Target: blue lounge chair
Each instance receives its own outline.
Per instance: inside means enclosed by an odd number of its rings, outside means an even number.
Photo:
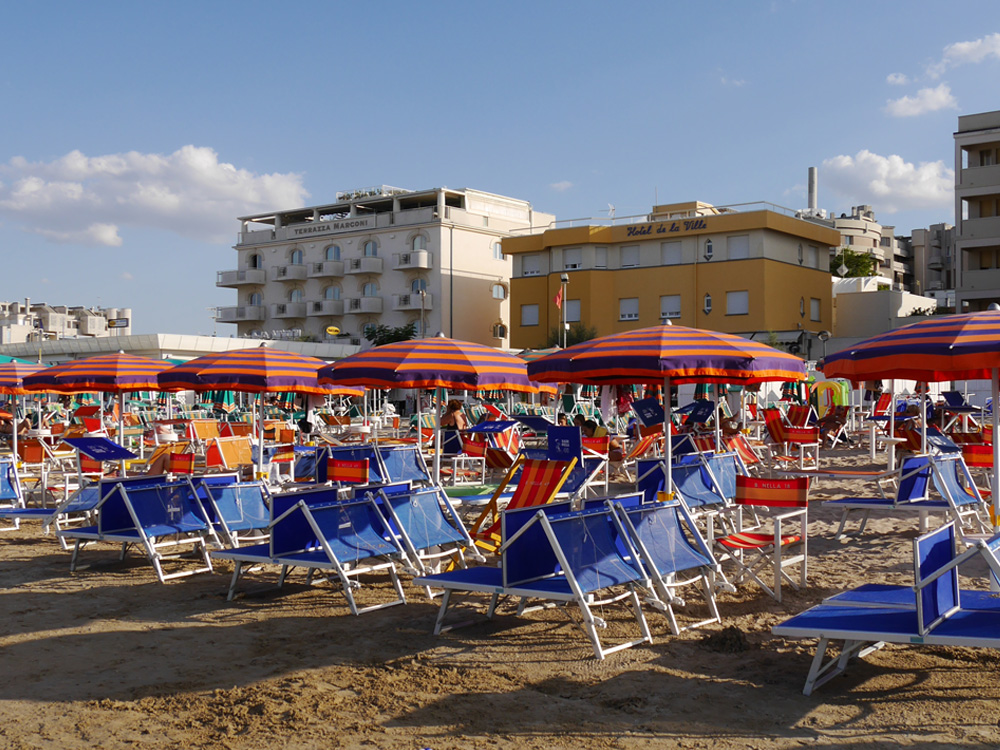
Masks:
[[[0,531],[19,529],[20,519],[16,512],[10,515],[9,511],[19,511],[25,508],[21,485],[18,475],[15,461],[12,457],[0,459],[0,517],[11,522],[9,526],[0,527]]]
[[[846,671],[851,658],[868,655],[887,643],[1000,648],[1000,610],[991,595],[959,590],[958,567],[973,557],[983,557],[994,580],[1000,575],[1000,535],[982,541],[962,555],[956,553],[956,535],[954,522],[914,539],[914,587],[863,587],[826,601],[772,628],[772,634],[793,638],[820,638],[803,690],[805,695]],[[823,662],[831,641],[843,641],[839,655]]]
[[[392,483],[408,482],[415,486],[431,485],[433,482],[421,452],[416,446],[395,446],[378,445],[377,452],[383,471],[383,477],[380,481]]]
[[[221,482],[212,477],[196,477],[191,480],[193,489],[202,499],[210,521],[219,538],[226,547],[237,548],[246,542],[266,542],[271,519],[270,508],[270,493],[263,482],[240,482],[235,479]]]
[[[62,529],[57,532],[61,539],[73,540],[74,544],[70,567],[75,572],[82,547],[92,541],[121,544],[120,559],[124,559],[128,549],[133,546],[141,549],[152,564],[160,582],[212,570],[208,547],[210,542],[217,542],[203,506],[188,481],[139,486],[118,482],[96,503],[97,524],[92,526]],[[194,570],[186,569],[166,574],[162,565],[163,561],[178,559],[177,551],[186,548],[196,553],[205,565]]]

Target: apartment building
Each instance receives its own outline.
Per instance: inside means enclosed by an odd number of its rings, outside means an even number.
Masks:
[[[1000,302],[1000,110],[958,117],[958,131],[954,133],[955,149],[955,302],[957,313],[985,310],[991,302]]]
[[[562,312],[568,324],[579,323],[604,335],[670,321],[683,325],[750,336],[773,343],[786,343],[806,356],[816,333],[832,330],[830,251],[840,244],[840,233],[820,223],[796,218],[793,211],[766,204],[719,207],[697,201],[655,206],[649,215],[534,231],[526,231],[503,240],[503,252],[513,258],[511,332],[512,348],[542,347],[562,325]],[[565,295],[556,300],[565,278]]]
[[[936,300],[939,307],[955,309],[955,275],[954,271],[955,245],[954,227],[946,223],[939,223],[926,228],[912,229],[912,248],[914,256],[915,278],[915,291]]]
[[[450,337],[501,347],[509,345],[511,260],[502,252],[501,241],[512,232],[549,226],[556,218],[536,211],[525,201],[469,189],[437,188],[421,191],[380,186],[338,193],[334,203],[239,218],[241,229],[237,245],[237,269],[218,272],[216,286],[235,289],[238,304],[217,308],[216,321],[235,324],[237,336],[302,339],[368,345],[363,334],[378,324],[396,328],[412,323],[421,337],[441,332]]]
[[[0,344],[6,344],[74,338],[95,338],[130,335],[132,330],[132,308],[98,308],[79,306],[55,306],[42,303],[32,304],[28,298],[23,302],[0,302]]]

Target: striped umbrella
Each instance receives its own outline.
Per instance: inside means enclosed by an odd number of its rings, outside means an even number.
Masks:
[[[45,369],[43,366],[12,359],[8,362],[0,364],[0,393],[15,396],[23,395],[29,393],[24,387],[24,378]],[[18,443],[17,414],[17,409],[12,406],[11,418],[12,422],[12,455],[17,456]]]
[[[805,379],[805,362],[799,358],[761,343],[729,334],[668,324],[633,330],[585,341],[529,363],[528,372],[532,380],[599,385],[645,383],[662,383],[664,394],[669,394],[671,385],[702,382],[744,384],[771,381],[797,381]],[[664,432],[666,441],[665,454],[667,492],[672,491],[670,428],[670,398],[665,396]]]
[[[826,378],[844,377],[855,381],[898,378],[927,382],[959,380],[990,380],[994,407],[992,411],[993,434],[998,435],[1000,412],[996,405],[1000,402],[1000,310],[991,305],[989,310],[949,316],[934,316],[867,339],[854,346],[826,357],[820,365]],[[1000,440],[993,440],[994,470],[993,487],[1000,487]],[[994,511],[1000,514],[1000,493],[994,493]],[[926,419],[921,419],[924,430],[922,441],[926,451]]]

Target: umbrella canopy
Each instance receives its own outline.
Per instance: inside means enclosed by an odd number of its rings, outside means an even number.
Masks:
[[[526,349],[517,353],[517,357],[528,362],[534,361],[540,358],[556,352],[561,351],[561,347],[556,346],[548,348],[535,350],[536,349]]]
[[[729,334],[680,326],[660,325],[592,339],[546,356],[527,364],[530,379],[545,382],[566,382],[595,385],[645,383],[660,383],[667,377],[673,385],[688,383],[708,382],[741,384],[785,380],[805,380],[805,364],[802,359],[775,349],[765,344]]]
[[[854,346],[826,357],[820,367],[827,378],[844,377],[855,381],[888,378],[933,382],[956,380],[990,380],[993,371],[1000,366],[1000,311],[988,311],[946,316],[934,316],[867,339]]]
[[[317,380],[317,371],[327,363],[319,359],[262,346],[207,355],[170,368],[161,373],[158,386],[165,390],[184,390],[205,391],[221,389],[253,393],[278,392],[292,392],[325,394],[338,393],[343,395],[360,396],[364,392],[360,389],[332,389],[321,385]]]
[[[11,395],[22,395],[30,392],[24,389],[24,378],[44,370],[44,366],[16,361],[0,364],[0,393]]]
[[[157,374],[171,366],[166,362],[119,352],[74,360],[50,367],[24,378],[24,386],[27,391],[55,393],[91,392],[121,393],[125,392],[158,389]]]
[[[321,369],[319,375],[320,383],[367,386],[381,388],[445,388],[451,390],[471,390],[496,389],[530,392],[536,389],[528,380],[525,361],[516,357],[480,344],[440,337],[390,343],[349,356]]]

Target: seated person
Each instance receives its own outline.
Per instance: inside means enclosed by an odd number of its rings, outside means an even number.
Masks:
[[[848,407],[844,406],[835,406],[816,422],[819,429],[821,442],[829,437],[832,443],[833,438],[846,423],[848,414]],[[845,439],[848,445],[854,444],[850,437],[845,435]]]
[[[462,405],[457,399],[452,399],[447,404],[445,414],[441,416],[440,424],[442,430],[465,430],[468,425],[465,415],[462,412]]]
[[[585,420],[582,430],[585,437],[603,437],[608,435],[607,429],[602,426],[598,426],[594,420]],[[613,435],[609,440],[609,447],[608,458],[610,463],[620,463],[623,458],[623,454],[620,442]]]

